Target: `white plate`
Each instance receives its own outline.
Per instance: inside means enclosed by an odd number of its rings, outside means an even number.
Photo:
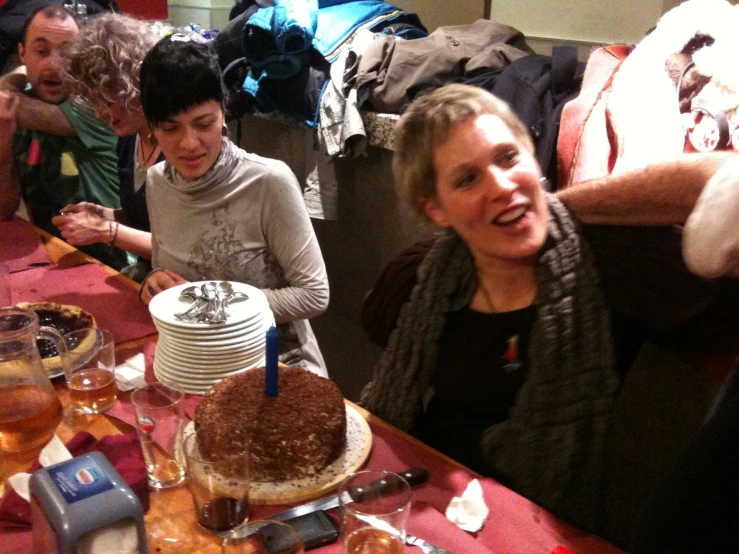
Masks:
[[[220,359],[224,358],[249,355],[259,351],[264,351],[266,347],[264,340],[258,340],[242,345],[234,345],[210,348],[199,351],[194,351],[186,350],[176,343],[165,343],[165,349],[179,359],[188,360],[205,360]]]
[[[215,328],[221,328],[241,323],[255,317],[264,312],[268,305],[265,294],[255,287],[240,282],[230,281],[234,292],[242,292],[248,295],[248,299],[232,303],[229,307],[230,314],[225,324],[194,323],[177,320],[173,314],[187,310],[192,304],[192,300],[188,298],[180,298],[180,292],[190,286],[200,286],[209,281],[200,281],[175,286],[156,295],[149,304],[149,309],[152,316],[163,322],[178,328],[184,328],[196,330],[209,330]]]
[[[253,356],[255,352],[263,351],[265,347],[252,347],[231,351],[220,351],[206,350],[200,353],[195,353],[178,348],[169,344],[165,343],[160,340],[157,345],[157,349],[162,349],[173,358],[186,360],[191,363],[208,363],[213,364],[222,361],[234,361],[238,359],[244,359]]]
[[[154,366],[154,371],[155,375],[160,382],[175,385],[182,389],[185,393],[189,394],[202,395],[213,385],[205,386],[193,386],[182,383],[177,380],[170,378],[162,373],[155,363]]]
[[[166,379],[170,381],[189,385],[195,387],[209,387],[224,378],[250,369],[246,367],[218,375],[206,377],[200,375],[196,376],[182,375],[176,375],[161,365],[156,368]]]
[[[214,360],[209,363],[196,361],[186,361],[182,358],[164,351],[158,352],[154,357],[159,357],[171,368],[188,372],[201,372],[209,373],[232,370],[246,365],[253,362],[256,358],[263,357],[265,352],[261,350],[235,360]]]
[[[347,424],[347,443],[344,452],[331,464],[315,475],[306,478],[273,482],[251,481],[249,491],[249,501],[255,504],[283,504],[304,501],[319,497],[336,488],[347,476],[361,468],[368,457],[372,446],[372,432],[364,418],[353,406],[346,404]],[[194,422],[190,422],[185,429],[185,437],[194,432]]]
[[[159,331],[196,340],[208,340],[224,336],[232,335],[245,330],[251,329],[262,324],[265,319],[272,319],[270,311],[264,311],[254,317],[239,323],[232,325],[224,326],[216,323],[213,328],[205,329],[193,329],[178,327],[165,322],[157,318],[152,317],[153,322]]]
[[[263,358],[251,366],[229,373],[207,379],[197,380],[193,378],[186,377],[181,374],[173,374],[155,361],[154,366],[154,372],[156,376],[160,381],[173,384],[179,386],[188,394],[202,395],[215,384],[227,376],[232,373],[239,373],[257,367],[264,365]]]
[[[161,352],[157,351],[155,358],[160,358],[164,364],[175,371],[180,371],[188,373],[206,373],[223,372],[230,371],[245,367],[259,357],[263,356],[265,352],[255,352],[252,357],[230,362],[220,362],[212,364],[207,364],[195,362],[193,363],[177,357],[173,357],[164,351]]]
[[[195,387],[209,387],[213,384],[228,376],[252,369],[259,366],[260,359],[255,362],[242,368],[212,376],[178,373],[174,373],[164,365],[159,364],[155,367],[168,381],[180,383]]]
[[[221,372],[234,370],[252,363],[256,360],[265,356],[265,351],[255,351],[251,356],[245,357],[238,360],[208,364],[184,361],[180,358],[174,357],[165,352],[155,355],[163,363],[169,368],[177,372],[181,371],[186,373],[195,374],[212,374]]]
[[[256,330],[251,334],[244,337],[239,336],[222,339],[212,340],[207,342],[203,342],[184,339],[167,334],[165,335],[168,342],[173,345],[180,345],[185,347],[189,346],[198,345],[206,348],[215,350],[220,349],[228,349],[237,346],[251,344],[266,340],[266,333],[270,325],[266,325],[260,330]]]
[[[233,371],[251,365],[260,359],[264,359],[264,353],[256,353],[252,356],[233,362],[215,365],[206,365],[190,364],[190,365],[174,362],[173,359],[163,354],[158,355],[159,361],[167,370],[176,374],[191,375],[216,376],[225,372]]]

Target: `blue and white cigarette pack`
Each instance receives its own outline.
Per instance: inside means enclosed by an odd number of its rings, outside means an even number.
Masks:
[[[101,452],[93,452],[61,463],[37,470],[30,478],[30,485],[34,552],[48,554],[91,554],[95,552],[111,552],[110,543],[115,542],[117,552],[148,554],[142,507],[137,497]]]

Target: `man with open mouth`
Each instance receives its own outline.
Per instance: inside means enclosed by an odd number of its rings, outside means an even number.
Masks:
[[[92,110],[78,98],[71,98],[58,70],[63,49],[80,32],[75,19],[60,5],[47,5],[31,12],[25,22],[18,51],[26,73],[17,71],[0,79],[0,220],[12,217],[18,208],[22,196],[33,223],[53,234],[59,235],[57,228],[51,224],[51,218],[67,204],[87,201],[113,208],[119,207],[119,189],[117,173],[117,137],[105,123],[96,119]],[[81,248],[89,254],[119,269],[127,263],[126,253],[120,251],[110,251],[104,243]]]

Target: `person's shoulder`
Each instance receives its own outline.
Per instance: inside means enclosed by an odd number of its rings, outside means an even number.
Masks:
[[[238,148],[241,158],[246,162],[252,164],[258,168],[262,168],[264,172],[277,175],[288,173],[292,175],[292,172],[286,163],[278,159],[261,156],[257,154],[248,152],[240,148]]]
[[[95,117],[94,109],[85,101],[82,98],[74,97],[61,102],[58,106],[68,117],[72,117],[89,122],[94,122],[106,126],[103,122]]]
[[[94,109],[82,97],[75,97],[66,100],[60,104],[58,106],[74,128],[78,138],[89,148],[100,148],[106,150],[110,149],[115,150],[118,143],[118,137],[106,122],[96,117]]]
[[[372,288],[366,295],[363,301],[360,314],[361,323],[365,332],[371,341],[382,347],[386,347],[390,334],[396,327],[401,308],[409,299],[413,288],[417,282],[417,270],[436,241],[435,237],[414,244],[404,250],[388,263]]]
[[[261,156],[257,154],[247,152],[240,148],[236,148],[242,161],[247,166],[248,170],[260,185],[269,187],[270,189],[279,188],[295,188],[299,191],[300,187],[294,173],[284,161],[277,159]]]

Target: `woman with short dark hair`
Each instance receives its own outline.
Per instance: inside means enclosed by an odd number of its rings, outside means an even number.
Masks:
[[[152,234],[152,264],[156,271],[143,283],[142,297],[147,303],[156,294],[181,282],[208,279],[240,281],[263,289],[280,329],[280,359],[283,363],[301,366],[325,376],[326,368],[308,319],[325,312],[330,294],[324,262],[295,177],[283,162],[246,153],[228,140],[224,118],[225,95],[218,62],[208,45],[180,35],[173,35],[160,41],[147,55],[141,68],[142,106],[154,136],[167,159],[148,172],[147,194]]]

